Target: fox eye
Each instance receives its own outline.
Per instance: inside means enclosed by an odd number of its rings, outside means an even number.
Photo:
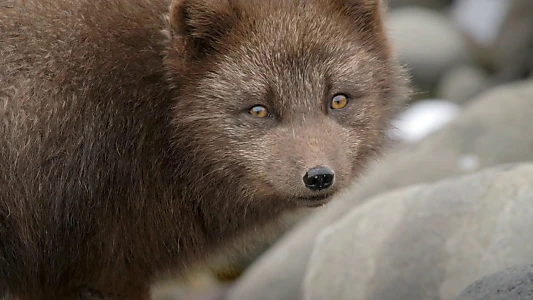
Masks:
[[[249,109],[249,113],[253,116],[258,118],[262,118],[269,117],[270,115],[270,114],[266,107],[265,107],[261,105],[257,105],[255,106],[254,106]]]
[[[334,110],[341,110],[345,108],[348,105],[349,101],[348,97],[346,95],[342,94],[336,94],[332,99],[330,104],[330,108]]]

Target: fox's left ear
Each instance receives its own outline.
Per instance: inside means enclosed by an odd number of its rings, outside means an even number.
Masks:
[[[233,0],[172,0],[170,8],[169,21],[172,36],[180,36],[188,46],[188,51],[195,52],[193,54],[201,54],[206,53],[216,48],[218,43],[224,38],[239,21],[238,14],[238,9]]]
[[[358,27],[364,30],[381,30],[383,26],[382,22],[384,10],[384,0],[333,0],[333,5],[344,14],[351,18]]]

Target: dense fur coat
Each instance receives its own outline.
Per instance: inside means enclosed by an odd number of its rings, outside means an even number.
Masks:
[[[173,269],[180,272],[226,242],[277,217],[282,212],[300,207],[324,204],[331,195],[350,184],[383,142],[385,129],[397,98],[405,97],[405,81],[388,45],[381,19],[383,7],[377,0],[175,0],[35,0],[0,6],[0,292],[15,295],[21,299],[71,299],[86,289],[118,298],[149,299],[149,286],[159,275]],[[302,178],[313,166],[326,166],[335,172],[335,182],[329,189],[314,192],[303,185]],[[344,109],[331,109],[331,99],[340,92],[350,100]],[[268,116],[262,119],[248,112],[258,104],[269,110]]]

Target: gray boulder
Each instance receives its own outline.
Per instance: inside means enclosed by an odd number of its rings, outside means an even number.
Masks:
[[[272,248],[259,258],[229,292],[228,299],[268,299],[291,300],[300,298],[302,283],[316,238],[319,232],[365,201],[370,197],[383,192],[417,183],[434,181],[475,171],[498,164],[533,160],[533,141],[531,115],[533,108],[533,82],[529,81],[498,88],[487,92],[472,100],[460,117],[442,129],[413,145],[407,145],[387,154],[383,160],[370,167],[368,174],[350,190],[284,235]]]
[[[386,22],[391,39],[400,59],[408,68],[413,77],[414,82],[417,87],[424,89],[433,87],[446,72],[455,66],[467,63],[472,60],[468,43],[460,31],[447,16],[436,11],[421,7],[406,7],[391,11]]]
[[[382,160],[371,166],[366,176],[352,188],[351,194],[361,200],[381,192],[413,184],[424,182],[429,182],[480,170],[498,164],[533,161],[533,124],[532,120],[533,104],[533,80],[528,80],[499,87],[486,91],[466,104],[462,113],[454,120],[444,127],[417,143],[404,145],[391,149]]]
[[[514,265],[533,261],[533,188],[533,163],[514,167],[500,167],[432,184],[413,186],[377,196],[359,208],[353,210],[339,221],[324,228],[317,237],[301,288],[303,300],[327,299],[346,300],[394,300],[399,299],[452,300],[470,283],[480,277]]]
[[[464,104],[480,93],[483,89],[487,87],[489,83],[489,76],[487,72],[478,66],[472,64],[470,65],[463,65],[455,67],[446,73],[442,78],[438,84],[436,94],[438,98],[452,101],[458,104]]]
[[[529,0],[511,0],[511,6],[495,42],[491,46],[491,51],[496,67],[500,73],[501,80],[512,80],[529,76],[533,70],[533,18],[531,17],[533,13],[533,1]]]
[[[530,265],[516,266],[494,274],[484,277],[471,285],[461,293],[461,295],[454,300],[528,300],[533,299],[533,265],[529,264]]]

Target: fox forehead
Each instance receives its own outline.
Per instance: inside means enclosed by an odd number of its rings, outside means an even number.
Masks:
[[[267,51],[259,51],[244,41],[238,50],[221,56],[202,80],[201,85],[207,94],[215,93],[223,98],[232,97],[263,97],[267,95],[280,101],[292,101],[286,104],[294,104],[295,99],[305,99],[322,95],[330,90],[341,90],[356,91],[360,94],[363,91],[372,89],[375,72],[382,68],[379,61],[375,60],[373,55],[363,48],[349,45],[344,48],[340,45],[330,48],[326,45],[314,45],[308,48],[303,45],[299,50],[285,49],[274,49]]]

